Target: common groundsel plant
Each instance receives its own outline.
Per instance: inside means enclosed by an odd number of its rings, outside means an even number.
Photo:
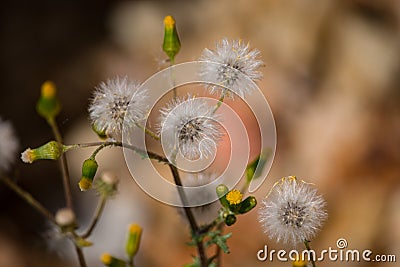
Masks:
[[[97,175],[98,164],[97,155],[106,147],[119,147],[123,150],[129,170],[137,183],[152,197],[160,201],[177,207],[178,213],[184,217],[189,229],[188,245],[196,247],[197,253],[186,267],[211,267],[220,266],[221,253],[230,253],[228,241],[232,234],[227,230],[243,215],[253,210],[257,204],[257,199],[248,193],[254,192],[262,183],[271,167],[276,141],[274,121],[267,102],[255,83],[263,77],[260,69],[264,64],[260,57],[260,52],[241,40],[223,39],[217,42],[215,49],[204,49],[198,61],[174,65],[181,45],[173,17],[167,16],[164,20],[164,41],[162,47],[168,57],[169,67],[154,75],[144,83],[133,82],[126,76],[111,78],[96,87],[88,109],[91,126],[101,140],[90,143],[65,144],[58,128],[56,118],[61,109],[55,84],[49,81],[43,83],[36,110],[48,123],[54,134],[54,139],[37,148],[27,148],[21,155],[22,162],[31,163],[40,160],[59,160],[65,194],[65,207],[53,214],[42,204],[15,182],[13,178],[6,175],[16,152],[18,143],[10,123],[0,120],[0,167],[1,181],[56,226],[60,233],[74,245],[80,266],[86,267],[85,248],[93,245],[91,241],[92,233],[101,217],[106,203],[111,197],[117,195],[118,179],[111,171]],[[313,239],[327,217],[324,200],[310,184],[293,176],[287,176],[275,183],[270,192],[262,201],[258,213],[260,223],[268,237],[295,247],[302,242],[309,251],[311,238]],[[77,185],[81,191],[96,190],[99,198],[98,206],[87,229],[81,229],[72,204],[71,182],[68,170],[67,151],[94,147],[93,153],[82,163],[82,175]],[[258,123],[261,146],[258,156],[254,159],[249,159],[249,144],[248,137],[238,116],[225,116],[234,111],[226,104],[225,99],[245,101],[253,111]],[[135,259],[139,249],[142,236],[142,226],[132,223],[128,228],[125,244],[125,258],[118,258],[108,253],[98,256],[103,264],[110,267],[136,266]],[[227,136],[231,141],[230,162],[222,174],[212,170],[211,166],[216,156],[220,143],[225,142]],[[193,83],[201,84],[211,97],[201,97],[193,93],[179,92],[180,86]],[[170,182],[163,178],[153,167],[153,163],[167,166],[171,174]],[[146,146],[146,137],[152,139],[162,148],[163,153],[154,153]],[[314,260],[297,259],[292,266],[315,266]],[[164,107],[152,109],[159,99],[170,96]],[[149,122],[150,114],[154,114],[158,118],[151,128]],[[144,172],[136,167],[140,159],[145,165]],[[241,126],[237,128],[230,126],[236,123]],[[237,186],[244,175],[241,187]]]

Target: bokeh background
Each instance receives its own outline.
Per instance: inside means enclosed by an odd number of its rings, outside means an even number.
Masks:
[[[292,175],[314,183],[327,200],[329,219],[311,246],[318,251],[329,247],[336,248],[337,238],[346,238],[350,249],[369,249],[378,254],[395,254],[400,261],[400,89],[400,3],[395,0],[329,0],[313,1],[309,0],[275,1],[271,0],[165,1],[84,1],[4,0],[0,9],[0,69],[1,80],[0,117],[13,122],[20,141],[20,150],[41,145],[53,137],[46,124],[34,111],[41,83],[49,79],[57,84],[64,108],[58,119],[67,143],[95,141],[97,137],[91,132],[87,117],[88,100],[94,87],[100,82],[116,75],[128,75],[131,79],[143,81],[165,65],[161,47],[163,36],[163,17],[170,14],[176,18],[182,46],[176,59],[178,63],[197,59],[205,47],[213,48],[216,40],[226,37],[233,39],[242,38],[261,51],[265,63],[264,78],[259,84],[269,102],[275,116],[278,140],[275,161],[266,182],[256,194],[260,199],[267,194],[273,183],[283,176]],[[187,239],[186,223],[175,209],[154,200],[141,191],[130,176],[120,149],[110,149],[99,156],[100,170],[112,170],[121,177],[120,194],[106,205],[105,214],[93,235],[94,246],[85,250],[90,266],[101,266],[98,255],[107,251],[122,257],[127,225],[132,222],[139,222],[144,228],[142,243],[137,261],[137,266],[180,266],[190,261],[194,250],[184,245]],[[47,222],[5,186],[0,185],[0,267],[48,266],[78,266],[71,245],[58,236]],[[291,263],[259,262],[255,254],[266,245],[273,250],[286,247],[267,238],[259,225],[255,210],[226,230],[234,233],[229,242],[231,253],[222,257],[223,266],[290,266]],[[30,165],[21,164],[17,156],[11,173],[22,187],[30,192],[53,212],[65,205],[60,172],[55,162],[40,162]],[[90,153],[91,149],[68,154],[73,182],[74,202],[82,228],[86,226],[96,205],[94,192],[80,193],[75,183],[79,180],[81,163]],[[397,266],[399,263],[331,262],[325,261],[317,266]]]

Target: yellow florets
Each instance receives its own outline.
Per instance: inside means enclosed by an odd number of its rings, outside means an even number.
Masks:
[[[239,190],[233,189],[235,190],[231,190],[226,196],[227,201],[228,199],[229,204],[234,205],[239,204],[242,200],[243,196],[241,192]]]
[[[51,98],[55,97],[56,93],[56,88],[55,84],[51,81],[47,81],[43,83],[41,87],[41,95],[45,98]]]
[[[78,184],[81,191],[85,191],[90,189],[92,185],[92,181],[90,179],[86,178],[82,178],[79,182]]]
[[[173,17],[168,15],[168,17],[167,15],[164,19],[164,24],[166,28],[173,28],[175,24],[175,21]]]
[[[129,227],[129,232],[132,234],[136,233],[140,233],[142,230],[142,228],[137,224],[131,224]]]
[[[293,260],[292,267],[306,267],[307,265],[307,261],[305,261],[301,259],[299,258],[301,257],[297,258],[294,262]]]
[[[112,260],[112,256],[108,253],[103,253],[101,256],[101,262],[106,265],[107,265],[111,264]]]

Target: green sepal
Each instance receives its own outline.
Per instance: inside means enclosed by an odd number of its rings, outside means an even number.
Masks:
[[[228,214],[225,218],[225,220],[224,221],[227,226],[230,226],[234,224],[237,220],[236,216],[233,214]]]
[[[216,192],[220,202],[223,207],[229,208],[230,205],[227,199],[226,200],[226,195],[229,191],[228,187],[226,185],[222,184],[221,184],[216,187]]]
[[[253,196],[249,196],[239,204],[238,214],[244,214],[248,212],[254,208],[257,204],[257,201],[255,197]]]

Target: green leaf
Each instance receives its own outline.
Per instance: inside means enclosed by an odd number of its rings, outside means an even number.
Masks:
[[[259,178],[265,166],[265,165],[270,157],[272,152],[270,148],[264,148],[258,157],[248,164],[248,165],[246,169],[246,179],[247,183],[249,183],[254,179],[255,179]]]
[[[223,251],[223,252],[227,254],[230,253],[229,248],[226,243],[228,238],[232,237],[232,233],[229,233],[225,235],[220,235],[220,231],[215,231],[207,234],[210,238],[211,239],[206,242],[206,247],[210,246],[211,244],[215,244],[220,247]]]
[[[188,263],[182,266],[185,267],[201,267],[200,261],[198,257],[192,256],[193,260],[193,263]]]

